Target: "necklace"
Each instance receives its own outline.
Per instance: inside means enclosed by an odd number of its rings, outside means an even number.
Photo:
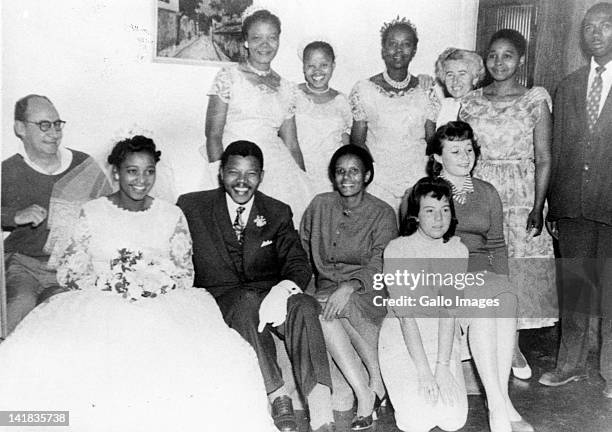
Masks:
[[[309,91],[315,94],[324,94],[330,91],[330,88],[328,84],[327,87],[325,90],[319,90],[312,88],[308,82],[306,80],[305,85]]]
[[[271,71],[271,68],[270,68],[266,71],[262,71],[257,69],[253,66],[251,64],[247,59],[246,64],[247,66],[250,71],[261,77],[264,77],[270,75]]]
[[[411,76],[408,72],[405,79],[401,81],[397,81],[392,79],[389,75],[387,71],[388,70],[384,70],[382,74],[384,80],[392,87],[396,89],[402,89],[406,87],[409,83],[411,79]]]

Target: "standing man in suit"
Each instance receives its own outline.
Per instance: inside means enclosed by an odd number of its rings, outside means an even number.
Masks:
[[[269,398],[276,426],[282,431],[298,431],[290,397],[291,389],[285,384],[277,361],[272,332],[284,339],[298,388],[308,401],[312,430],[330,431],[333,415],[331,404],[331,380],[326,348],[319,319],[320,306],[314,298],[302,293],[309,282],[312,274],[298,235],[293,225],[290,206],[256,191],[263,178],[263,154],[256,144],[246,141],[237,141],[230,144],[222,154],[219,175],[222,185],[218,189],[187,194],[179,198],[178,205],[186,215],[193,241],[195,276],[195,286],[206,288],[215,298],[227,324],[241,334],[255,349]]]
[[[591,57],[590,64],[567,76],[557,88],[554,106],[553,162],[551,184],[549,192],[549,229],[558,236],[560,252],[562,258],[561,339],[556,368],[542,375],[539,382],[548,386],[557,386],[587,378],[586,361],[589,349],[590,316],[602,316],[600,373],[607,383],[603,395],[612,399],[612,318],[610,314],[612,297],[612,167],[612,96],[610,89],[612,82],[612,3],[599,3],[588,9],[582,24],[583,47]]]

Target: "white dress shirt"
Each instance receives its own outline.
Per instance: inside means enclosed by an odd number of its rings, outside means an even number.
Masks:
[[[598,116],[600,115],[606,100],[609,92],[612,85],[612,61],[611,61],[604,65],[606,69],[602,74],[602,90],[601,97],[599,103],[599,107]],[[591,57],[590,73],[589,71],[587,94],[587,100],[595,75],[596,77],[596,67],[601,66]]]
[[[227,192],[225,193],[227,206],[230,218],[231,223],[233,224],[235,220],[237,213],[238,207],[244,207],[245,209],[241,216],[242,222],[245,227],[249,219],[249,216],[253,205],[254,197],[253,195],[248,202],[244,204],[238,204],[234,202],[230,195]]]

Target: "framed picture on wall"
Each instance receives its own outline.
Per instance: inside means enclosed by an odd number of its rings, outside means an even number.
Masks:
[[[253,0],[155,0],[156,20],[155,60],[165,62],[200,63],[238,62],[245,54],[241,36],[241,16],[244,10],[252,4]]]

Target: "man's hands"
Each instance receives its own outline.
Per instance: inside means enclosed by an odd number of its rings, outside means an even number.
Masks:
[[[287,301],[289,297],[295,294],[302,293],[302,290],[293,282],[289,280],[284,280],[272,287],[262,302],[259,309],[259,319],[258,332],[262,333],[268,323],[275,327],[282,325],[285,321],[287,313]]]
[[[34,204],[22,210],[16,212],[14,219],[15,225],[23,225],[32,224],[33,228],[39,225],[46,219],[48,213],[46,209],[38,205]]]

